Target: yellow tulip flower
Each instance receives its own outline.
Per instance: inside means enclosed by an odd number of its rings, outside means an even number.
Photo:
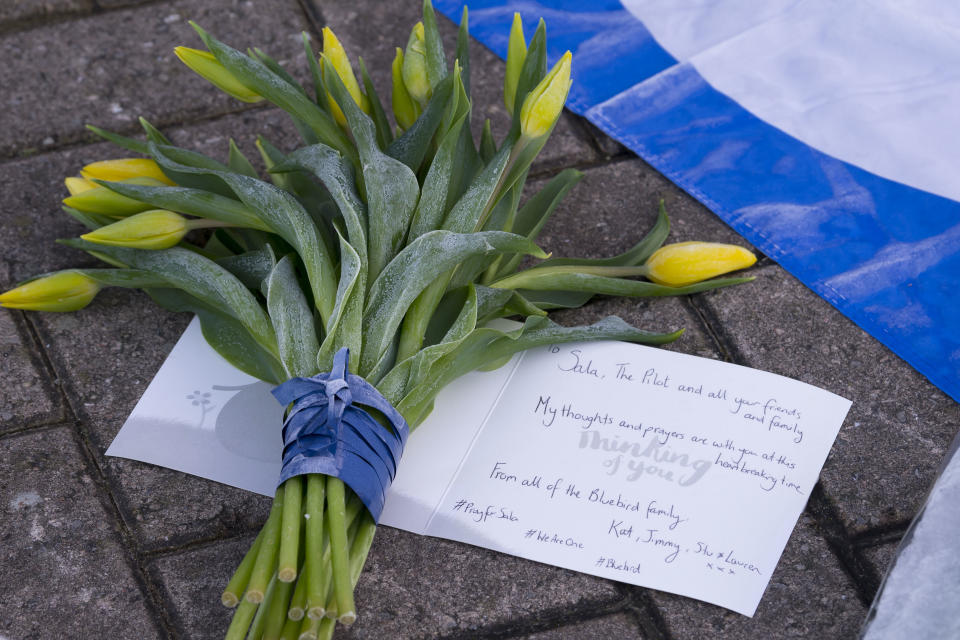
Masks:
[[[108,181],[119,181],[132,178],[148,177],[172,186],[174,182],[169,179],[154,160],[145,158],[121,158],[90,163],[82,168],[81,174],[87,181],[96,179]]]
[[[647,278],[658,284],[677,287],[689,285],[727,273],[749,267],[756,262],[756,256],[747,249],[734,245],[694,241],[665,245],[652,254],[645,264]]]
[[[526,96],[521,109],[521,134],[528,139],[536,139],[548,133],[555,124],[561,113],[571,84],[570,78],[572,57],[571,51],[567,51],[535,88]]]
[[[82,235],[81,239],[100,244],[132,248],[158,250],[175,246],[191,228],[188,220],[175,212],[157,209],[140,213]]]
[[[15,309],[64,312],[75,311],[83,308],[91,302],[101,287],[96,281],[81,273],[71,270],[59,272],[33,280],[0,295],[0,306]]]

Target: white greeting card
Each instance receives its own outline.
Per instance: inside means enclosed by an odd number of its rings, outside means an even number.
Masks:
[[[603,342],[553,346],[524,352],[496,371],[466,375],[440,393],[432,416],[411,435],[380,522],[417,533],[452,539],[603,577],[701,599],[752,616],[848,410],[850,401],[805,383],[732,364],[627,343]],[[106,453],[161,465],[270,496],[279,476],[281,408],[269,393],[269,386],[236,370],[205,344],[196,319],[187,329]]]

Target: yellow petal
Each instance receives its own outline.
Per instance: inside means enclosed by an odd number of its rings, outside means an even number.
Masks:
[[[75,271],[62,271],[33,280],[0,295],[0,306],[17,309],[44,311],[73,311],[81,309],[89,304],[100,289],[100,285],[89,277]]]
[[[651,281],[668,286],[686,286],[724,274],[751,266],[756,262],[756,256],[746,248],[726,244],[691,241],[667,245],[655,251],[646,262],[647,276]]]
[[[108,181],[118,181],[132,178],[149,177],[169,185],[176,184],[168,178],[154,160],[142,158],[124,158],[96,162],[86,165],[81,171],[81,175],[88,180],[98,179]]]
[[[263,97],[243,84],[219,62],[213,54],[206,51],[179,46],[173,50],[178,58],[193,71],[233,97],[245,102],[252,103],[262,101]]]
[[[340,79],[356,103],[364,112],[369,113],[369,103],[360,88],[348,57],[343,46],[332,30],[328,27],[324,27],[322,31],[323,41],[322,57],[331,63]],[[328,100],[335,109],[334,114],[338,112],[343,116],[338,107],[328,92]]]
[[[67,189],[71,196],[77,195],[84,192],[98,187],[98,185],[82,177],[67,177],[64,181]]]
[[[157,250],[171,247],[177,244],[189,230],[186,219],[176,213],[165,210],[150,210],[129,217],[112,224],[99,228],[80,237],[85,240],[100,244],[133,248]]]
[[[567,51],[535,88],[526,96],[521,109],[521,134],[528,139],[538,138],[548,133],[552,128],[561,114],[571,83],[570,79],[572,56],[571,52]]]

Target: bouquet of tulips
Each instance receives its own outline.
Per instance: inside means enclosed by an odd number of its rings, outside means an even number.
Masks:
[[[571,56],[568,51],[548,72],[544,23],[527,43],[518,16],[511,30],[503,99],[512,116],[512,127],[498,143],[487,122],[477,143],[472,137],[467,15],[464,10],[453,66],[446,61],[430,0],[393,63],[392,125],[361,60],[359,82],[345,51],[331,30],[325,28],[319,60],[303,37],[314,85],[309,91],[259,48],[246,54],[225,45],[194,25],[208,50],[177,48],[177,56],[194,71],[240,101],[270,101],[290,115],[305,144],[287,154],[258,138],[267,182],[231,141],[226,164],[177,146],[144,120],[145,142],[91,127],[103,137],[143,157],[93,163],[67,182],[65,211],[89,229],[81,238],[60,241],[103,260],[111,268],[67,270],[38,277],[0,296],[0,305],[17,309],[73,311],[88,305],[102,286],[142,288],[164,309],[197,313],[208,343],[239,369],[280,387],[274,393],[287,408],[282,475],[268,520],[222,594],[224,605],[237,608],[227,638],[319,638],[356,619],[353,591],[370,548],[383,501],[408,433],[426,418],[440,389],[471,370],[498,367],[518,351],[550,343],[610,339],[660,345],[682,333],[649,333],[612,316],[587,327],[561,327],[546,318],[549,309],[579,307],[596,295],[677,296],[740,283],[750,278],[708,279],[753,264],[755,256],[740,247],[696,242],[662,246],[669,230],[665,212],[642,240],[624,254],[597,260],[550,257],[533,242],[552,212],[581,174],[565,169],[523,202],[526,174],[560,116],[570,84]],[[515,331],[489,328],[488,321],[509,315],[524,320]]]

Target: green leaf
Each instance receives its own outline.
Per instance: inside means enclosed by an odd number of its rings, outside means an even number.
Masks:
[[[376,135],[379,149],[383,150],[387,149],[393,139],[392,131],[381,101],[374,85],[367,71],[363,58],[359,56],[358,60],[361,77],[364,87],[364,92],[366,95],[372,111],[371,115],[376,127]]]
[[[160,145],[172,145],[173,143],[159,130],[143,117],[141,115],[138,119],[147,137],[147,140]]]
[[[85,227],[90,230],[95,230],[103,226],[116,222],[116,218],[112,218],[108,216],[94,213],[83,212],[69,206],[63,205],[62,210],[79,222]]]
[[[408,242],[428,232],[439,229],[448,211],[446,206],[453,174],[460,159],[456,152],[462,128],[466,122],[466,114],[455,121],[444,136],[436,153],[423,183],[421,197],[412,221],[408,238]]]
[[[456,59],[461,67],[464,87],[467,96],[470,96],[470,80],[469,29],[468,10],[466,4],[462,11],[457,40],[456,51]]]
[[[297,169],[311,173],[319,179],[337,205],[346,225],[347,237],[352,248],[356,250],[365,263],[367,259],[367,209],[356,190],[352,165],[337,151],[325,145],[317,144],[298,149],[286,157],[283,161],[271,168],[271,174],[279,174]]]
[[[488,164],[492,160],[496,153],[496,143],[492,133],[490,120],[486,119],[481,133],[479,154],[484,164]]]
[[[502,360],[509,355],[535,347],[561,343],[603,340],[617,340],[645,344],[663,344],[674,340],[681,335],[682,330],[667,334],[653,333],[634,328],[614,315],[588,326],[568,328],[556,324],[546,318],[528,318],[521,329],[507,332],[491,328],[480,328],[475,330],[454,349],[437,360],[428,373],[396,406],[412,427],[418,425],[424,418],[436,394],[451,381],[471,371]]]
[[[151,186],[94,180],[99,184],[121,195],[141,201],[155,207],[171,210],[181,213],[219,221],[233,225],[264,230],[269,230],[268,226],[262,222],[255,212],[233,198],[228,198],[208,191],[183,187]]]
[[[545,76],[547,71],[546,48],[546,29],[544,20],[541,18],[534,34],[530,41],[518,81],[514,102],[514,109],[512,122],[511,135],[518,133],[520,128],[520,114],[523,103],[528,93],[534,89]]]
[[[160,306],[171,311],[195,313],[199,318],[203,335],[209,345],[236,368],[254,377],[276,385],[285,381],[287,377],[279,360],[256,342],[242,324],[215,306],[206,303],[178,289],[162,288],[152,288],[145,291]]]
[[[460,233],[472,232],[482,227],[487,217],[499,198],[501,181],[510,159],[511,148],[504,146],[474,180],[461,198],[457,202],[446,217],[443,223],[443,228]]]
[[[577,266],[565,267],[560,266],[523,271],[489,285],[494,288],[546,291],[577,291],[585,293],[632,297],[658,297],[686,295],[752,281],[754,277],[736,278],[719,278],[681,287],[672,287],[645,281],[629,280],[579,271],[584,269],[607,270],[639,270],[643,267],[581,267]]]
[[[85,275],[95,280],[101,285],[109,287],[136,288],[165,287],[170,286],[165,278],[145,270],[119,268],[121,269],[78,269],[72,270]]]
[[[261,62],[275,75],[280,78],[293,88],[308,96],[307,92],[299,82],[291,75],[274,59],[259,48],[253,48],[253,55]]]
[[[277,262],[273,249],[270,245],[265,245],[259,249],[217,259],[216,263],[227,270],[239,279],[248,289],[259,290],[263,282],[270,274]]]
[[[247,158],[237,146],[232,138],[229,139],[229,150],[228,165],[229,169],[237,173],[251,177],[256,178],[258,175],[256,170]]]
[[[431,88],[435,88],[447,75],[446,59],[431,0],[424,0],[423,7],[423,17],[426,57],[427,75]]]
[[[453,89],[453,76],[448,76],[434,89],[433,94],[425,109],[409,129],[391,143],[386,152],[389,156],[398,160],[408,166],[415,172],[419,171],[436,132],[444,117]]]
[[[111,132],[89,124],[85,127],[98,136],[113,143],[118,146],[132,152],[148,156],[147,143]]]
[[[277,353],[276,336],[266,314],[253,295],[238,278],[214,262],[196,253],[180,247],[161,250],[140,250],[101,245],[78,239],[63,240],[64,245],[83,250],[101,253],[121,263],[162,277],[171,286],[182,290],[214,307],[223,309],[239,321],[261,346],[272,354]]]
[[[473,256],[500,253],[522,252],[530,255],[543,256],[543,252],[526,238],[503,232],[485,232],[466,234],[458,234],[445,231],[433,231],[418,238],[402,250],[373,283],[364,315],[364,346],[360,370],[362,375],[371,370],[385,352],[409,307],[425,288],[463,261]]]
[[[553,177],[541,190],[527,201],[517,212],[512,231],[535,241],[549,217],[571,188],[582,179],[583,173],[573,169],[567,169]],[[500,278],[515,271],[521,259],[518,255],[505,260],[493,278]]]
[[[476,328],[477,318],[477,301],[476,290],[472,286],[464,288],[464,296],[458,297],[457,304],[458,310],[442,339],[438,343],[420,350],[415,354],[399,363],[377,383],[377,388],[393,403],[397,402],[417,383],[426,375],[435,360],[452,350]]]
[[[155,146],[151,146],[151,151],[156,151],[158,163],[162,166],[170,166],[187,173],[198,173],[212,175],[222,180],[267,227],[286,241],[296,250],[305,266],[316,306],[324,322],[330,317],[335,298],[336,280],[333,257],[317,226],[311,216],[290,193],[260,180],[225,171],[199,169],[178,165],[167,158]]]
[[[267,308],[277,339],[281,361],[289,377],[299,376],[304,377],[317,374],[317,354],[319,350],[319,344],[311,310],[297,280],[292,256],[288,255],[282,258],[271,271],[264,283]]]
[[[536,267],[568,266],[622,266],[639,265],[645,263],[649,258],[663,243],[669,233],[670,227],[669,219],[665,210],[663,201],[660,200],[658,218],[655,224],[642,240],[626,252],[610,258],[600,259],[551,258]]]
[[[367,198],[368,232],[368,280],[375,280],[384,268],[402,248],[419,196],[419,185],[413,171],[403,163],[383,153],[376,145],[374,122],[355,103],[330,63],[324,59],[322,64],[327,65],[325,75],[328,80],[328,88],[343,111],[359,150]]]
[[[347,347],[355,356],[352,367],[355,371],[362,348],[362,321],[366,284],[365,264],[358,253],[343,236],[339,234],[341,259],[340,276],[335,307],[326,329],[327,334],[317,355],[317,365],[320,371],[326,371],[331,368],[335,354],[341,347]]]
[[[300,90],[295,88],[273,72],[262,62],[244,54],[222,43],[210,36],[196,24],[191,22],[210,51],[224,67],[244,84],[292,116],[305,122],[316,135],[319,141],[335,148],[353,160],[355,156],[353,146],[331,116],[321,109]]]

